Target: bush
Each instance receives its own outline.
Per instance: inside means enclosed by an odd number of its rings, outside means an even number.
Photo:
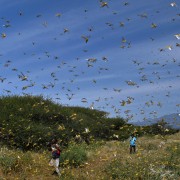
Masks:
[[[62,166],[66,166],[68,165],[72,166],[77,167],[81,165],[86,161],[87,161],[87,150],[86,152],[87,145],[83,143],[84,144],[78,144],[70,143],[66,151],[62,153],[62,154],[60,158],[60,162]]]
[[[14,170],[15,172],[17,168],[16,168],[18,164],[17,165],[18,160],[17,158],[12,156],[0,155],[0,165],[4,174],[6,174],[11,171]]]
[[[12,153],[12,151],[11,151],[6,148],[1,148],[0,161],[0,167],[2,170],[4,174],[6,174],[12,171],[16,171],[16,172],[21,170],[21,167],[20,158],[16,153]]]
[[[11,172],[19,172],[23,173],[24,168],[25,166],[27,171],[28,168],[27,167],[31,167],[29,166],[33,164],[33,159],[31,153],[32,152],[28,152],[24,153],[22,151],[14,150],[10,150],[6,148],[1,148],[0,161],[0,168],[4,174],[7,174]]]

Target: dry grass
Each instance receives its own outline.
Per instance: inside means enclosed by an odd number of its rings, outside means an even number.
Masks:
[[[176,179],[180,178],[180,158],[178,160],[180,149],[180,133],[172,135],[163,137],[158,135],[153,137],[144,137],[138,138],[137,143],[137,150],[136,154],[129,154],[129,144],[128,140],[123,142],[113,141],[107,142],[93,150],[91,148],[88,152],[88,161],[83,165],[77,168],[68,167],[61,169],[62,175],[60,179],[72,179],[81,180],[83,179],[92,180],[105,179],[103,180],[116,179]],[[51,175],[53,168],[48,166],[48,162],[49,158],[47,152],[41,153],[29,153],[28,156],[24,154],[19,151],[11,151],[6,149],[7,153],[13,156],[18,156],[24,160],[19,159],[20,161],[19,169],[11,170],[6,174],[3,173],[2,168],[0,171],[0,179],[9,180],[21,179],[32,180],[55,180],[59,178]]]

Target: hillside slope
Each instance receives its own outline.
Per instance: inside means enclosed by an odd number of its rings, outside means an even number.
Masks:
[[[88,108],[76,107],[66,107],[59,104],[54,103],[49,99],[45,99],[40,96],[10,96],[8,97],[1,97],[0,100],[0,141],[11,147],[15,147],[19,148],[23,150],[34,150],[43,148],[49,140],[50,141],[53,137],[58,137],[64,145],[67,145],[69,141],[77,135],[80,135],[82,139],[89,143],[91,140],[99,138],[102,139],[113,139],[113,134],[119,133],[119,128],[123,126],[126,122],[121,118],[106,118],[106,112],[96,110],[92,110]],[[124,139],[129,136],[129,132],[125,133],[121,133],[121,138]]]

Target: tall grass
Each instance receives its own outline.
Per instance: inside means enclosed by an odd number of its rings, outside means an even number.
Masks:
[[[139,140],[138,150],[136,154],[131,155],[124,152],[122,156],[122,154],[118,156],[112,161],[108,163],[107,164],[104,170],[112,179],[153,179],[157,180],[162,179],[179,179],[180,175],[180,161],[179,157],[180,149],[179,142],[178,144],[173,142],[173,139],[171,143],[167,143],[167,140],[161,139],[163,138],[156,139],[155,140],[153,136],[151,137],[144,137],[139,139],[138,142]]]

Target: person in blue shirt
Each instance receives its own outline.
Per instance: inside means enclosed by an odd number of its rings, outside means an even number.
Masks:
[[[134,133],[132,135],[131,133],[130,142],[130,154],[137,152],[136,151],[136,140],[137,140]]]

